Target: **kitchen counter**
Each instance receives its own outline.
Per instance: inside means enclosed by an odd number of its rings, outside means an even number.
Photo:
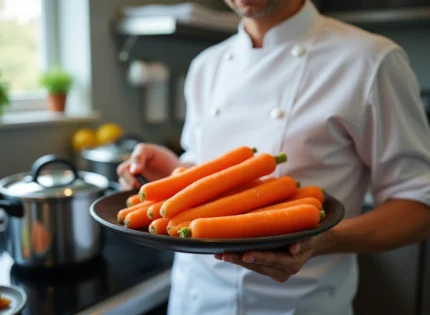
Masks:
[[[173,260],[173,253],[161,251],[135,244],[112,232],[105,231],[105,246],[101,256],[89,262],[71,267],[52,270],[28,270],[16,265],[9,254],[4,251],[4,233],[0,233],[0,285],[14,284],[26,290],[28,300],[22,315],[50,315],[89,314],[150,314],[150,310],[159,306],[167,301],[170,287],[170,270]]]

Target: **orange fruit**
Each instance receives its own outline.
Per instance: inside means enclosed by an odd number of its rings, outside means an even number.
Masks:
[[[96,132],[96,140],[98,145],[103,145],[115,142],[117,139],[124,135],[124,129],[120,126],[116,124],[112,123],[106,123],[99,127]]]
[[[94,131],[88,128],[84,128],[77,131],[73,134],[72,141],[72,145],[75,152],[79,152],[83,150],[84,149],[96,146],[97,142],[96,141],[96,136]]]

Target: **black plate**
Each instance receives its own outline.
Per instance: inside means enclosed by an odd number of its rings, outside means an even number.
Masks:
[[[326,212],[326,217],[322,222],[318,228],[301,232],[279,236],[248,239],[208,240],[210,239],[189,239],[172,237],[168,236],[151,234],[146,230],[131,230],[117,223],[117,214],[120,209],[123,209],[128,197],[136,193],[136,191],[125,191],[101,198],[95,201],[91,206],[90,212],[93,218],[103,226],[122,235],[139,244],[152,247],[159,249],[185,253],[204,254],[217,254],[229,252],[240,252],[259,251],[278,250],[288,245],[322,233],[330,229],[339,223],[343,219],[345,212],[344,207],[340,202],[330,195],[326,195],[326,200],[324,204],[324,209]]]

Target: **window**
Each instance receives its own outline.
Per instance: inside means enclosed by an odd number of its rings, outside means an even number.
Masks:
[[[2,79],[9,84],[9,90],[12,103],[10,110],[14,111],[27,110],[36,110],[44,108],[45,92],[40,88],[39,81],[39,74],[55,62],[55,44],[53,41],[56,35],[52,33],[55,28],[53,21],[55,17],[54,6],[56,0],[0,0],[0,73],[2,73]]]

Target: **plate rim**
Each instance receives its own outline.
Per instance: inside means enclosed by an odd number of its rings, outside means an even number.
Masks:
[[[292,238],[296,235],[300,234],[301,238],[311,237],[315,235],[316,230],[321,231],[317,235],[328,231],[342,221],[345,216],[345,207],[340,201],[330,194],[325,194],[325,198],[333,200],[338,202],[341,210],[339,214],[336,215],[334,220],[324,228],[318,228],[292,233],[280,235],[255,238],[216,239],[178,238],[167,235],[157,235],[139,230],[128,229],[122,226],[117,225],[103,219],[95,213],[95,205],[113,195],[100,197],[91,204],[90,209],[90,213],[94,220],[103,226],[106,227],[115,232],[121,233],[122,235],[127,237],[147,239],[153,241],[165,241],[170,240],[173,246],[176,244],[183,246],[185,241],[191,246],[207,245],[210,244],[215,246],[224,245],[236,245],[239,243],[246,245],[251,245],[257,241],[258,243],[271,242],[281,242]],[[133,193],[135,190],[127,190],[119,192],[114,195],[121,194]]]
[[[4,284],[0,284],[0,290],[3,288],[5,288],[10,290],[11,289],[17,293],[22,297],[21,302],[20,304],[13,308],[9,310],[10,309],[1,310],[4,311],[11,311],[15,312],[12,314],[15,314],[21,312],[24,308],[27,303],[27,294],[25,291],[25,290],[18,286],[13,284],[6,285]]]

